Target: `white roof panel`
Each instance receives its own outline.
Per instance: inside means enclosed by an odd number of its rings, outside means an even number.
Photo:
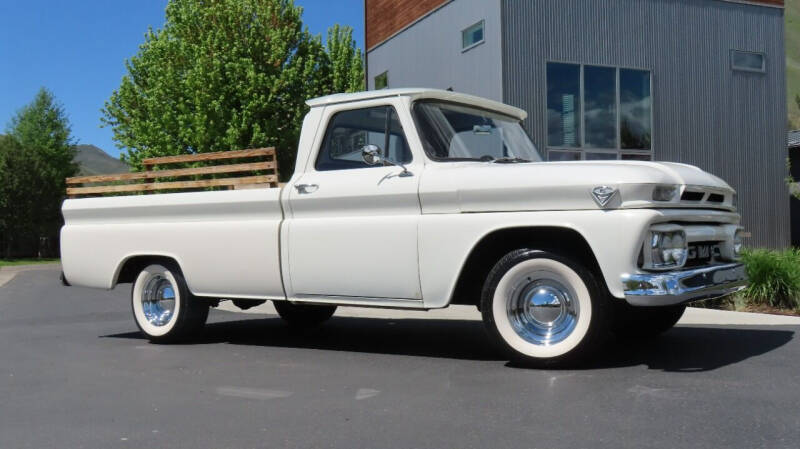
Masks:
[[[528,116],[524,110],[495,101],[471,95],[436,89],[416,88],[398,88],[367,91],[355,93],[340,93],[308,100],[307,104],[311,107],[317,107],[348,102],[356,102],[382,98],[403,96],[415,99],[433,99],[469,105],[502,113],[523,120]]]

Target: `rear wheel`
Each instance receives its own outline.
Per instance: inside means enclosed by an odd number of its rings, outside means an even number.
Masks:
[[[189,339],[201,331],[207,319],[209,308],[207,303],[196,298],[191,294],[180,270],[174,263],[151,264],[140,272],[133,284],[131,298],[133,314],[136,323],[143,335],[152,342],[163,343]]]
[[[516,361],[538,366],[551,366],[576,362],[584,358],[605,339],[607,326],[606,314],[607,296],[591,272],[575,261],[549,252],[527,249],[521,249],[509,253],[498,262],[488,276],[483,289],[481,309],[484,322],[491,338]]]
[[[303,327],[309,327],[318,326],[332,317],[338,306],[327,305],[294,304],[288,301],[274,301],[274,306],[280,317],[292,326]]]
[[[637,307],[631,306],[625,303],[616,305],[614,312],[614,332],[618,337],[627,338],[653,338],[671,329],[680,319],[683,315],[686,309],[686,305],[681,305],[661,307]]]

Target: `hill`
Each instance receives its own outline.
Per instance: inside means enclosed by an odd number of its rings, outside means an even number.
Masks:
[[[795,100],[795,96],[800,95],[800,0],[786,0],[785,7],[785,27],[787,78],[787,90],[789,117],[789,126],[793,129],[800,129],[800,108]]]
[[[78,145],[76,148],[76,155],[74,160],[79,166],[79,175],[94,175],[101,174],[122,173],[130,171],[129,167],[126,163],[114,158],[101,149],[93,145]]]

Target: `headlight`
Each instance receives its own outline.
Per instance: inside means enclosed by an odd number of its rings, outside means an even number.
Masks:
[[[738,259],[741,255],[743,247],[743,242],[744,232],[741,230],[737,230],[734,237],[733,246],[733,253],[734,257]]]
[[[654,201],[665,202],[669,202],[673,200],[677,197],[679,191],[679,187],[675,185],[659,185],[654,188],[652,198]]]
[[[653,231],[650,243],[651,263],[653,268],[661,269],[682,267],[686,261],[688,250],[685,233],[683,230],[666,232],[658,231]]]

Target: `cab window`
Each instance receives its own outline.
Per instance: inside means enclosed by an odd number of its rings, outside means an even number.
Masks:
[[[380,148],[383,155],[395,161],[406,164],[411,161],[412,157],[397,114],[394,108],[390,106],[381,106],[370,108],[345,111],[334,114],[330,121],[318,156],[315,165],[316,170],[323,171],[363,168],[371,167],[362,161],[361,152],[362,148],[367,145],[375,145]]]

